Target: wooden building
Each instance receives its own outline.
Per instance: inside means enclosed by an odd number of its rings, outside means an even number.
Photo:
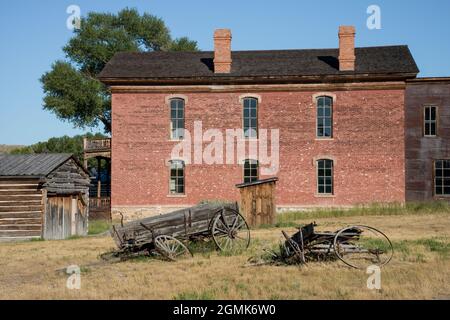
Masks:
[[[86,235],[88,224],[88,210],[90,178],[88,173],[78,161],[70,154],[43,154],[21,155],[0,155],[0,240],[22,240],[34,238],[53,239],[64,239],[74,235]]]
[[[406,201],[450,200],[450,77],[438,77],[436,78],[418,78],[407,82],[406,93],[405,125],[406,159],[405,163],[406,179]]]
[[[111,138],[97,139],[92,139],[84,138],[83,142],[84,160],[84,168],[90,170],[88,163],[88,159],[95,159],[97,164],[95,173],[92,178],[90,189],[89,207],[90,217],[91,220],[102,219],[110,220],[111,218],[111,169]],[[102,179],[102,163],[104,163],[104,167],[106,167],[107,179]]]
[[[240,189],[241,198],[240,207],[241,212],[250,226],[258,226],[264,224],[273,224],[275,221],[276,208],[275,197],[275,185],[278,178],[275,177],[262,180],[246,183],[236,185],[236,187]]]

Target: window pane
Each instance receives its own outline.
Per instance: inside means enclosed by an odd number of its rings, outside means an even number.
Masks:
[[[317,107],[316,105],[317,111],[317,137],[332,137],[332,98],[328,97],[318,97],[317,100]]]
[[[425,120],[430,120],[430,108],[426,107],[424,112],[425,114]]]
[[[434,122],[430,124],[430,131],[429,135],[436,135],[436,122],[435,124]]]
[[[320,107],[318,108],[317,109],[317,116],[320,117],[324,116],[324,109]]]
[[[318,160],[317,163],[317,189],[319,194],[332,194],[333,192],[333,186],[332,167],[333,163],[331,160],[327,160],[323,159],[325,160]]]
[[[244,183],[252,182],[258,180],[258,162],[254,160],[246,160],[244,164]]]
[[[434,107],[430,107],[430,119],[432,120],[436,120],[436,108]]]
[[[244,118],[246,118],[250,116],[250,109],[246,108],[244,108]]]
[[[257,110],[258,109],[255,108],[251,109],[250,115],[251,117],[256,119],[257,115]]]

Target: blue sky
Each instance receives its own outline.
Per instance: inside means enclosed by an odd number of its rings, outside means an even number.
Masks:
[[[294,0],[275,1],[237,0],[218,1],[212,0],[136,0],[132,1],[110,0],[48,0],[32,1],[16,0],[12,1],[2,0],[0,4],[0,40],[2,45],[0,51],[0,144],[29,144],[46,140],[53,136],[72,135],[85,132],[59,120],[52,114],[42,109],[42,90],[39,77],[49,69],[53,62],[64,57],[61,49],[73,34],[66,28],[67,6],[74,4],[80,6],[82,15],[90,11],[115,12],[125,7],[137,8],[141,12],[148,12],[163,18],[175,37],[186,36],[198,41],[201,50],[212,50],[212,35],[215,28],[231,28],[233,33],[233,50],[315,48],[337,47],[338,41],[337,34],[338,26],[342,24],[356,25],[356,46],[371,46],[401,44],[408,44],[421,71],[420,76],[450,76],[450,0],[430,0],[426,1],[410,0],[347,0],[343,1],[327,0],[306,1]],[[367,7],[374,4],[381,8],[381,30],[370,30],[366,27]]]

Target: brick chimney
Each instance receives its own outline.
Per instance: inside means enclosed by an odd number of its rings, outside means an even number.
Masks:
[[[231,56],[231,41],[232,37],[230,29],[216,29],[214,35],[214,73],[231,73],[231,65],[232,61]]]
[[[339,71],[354,71],[355,69],[355,26],[340,26],[339,29]]]

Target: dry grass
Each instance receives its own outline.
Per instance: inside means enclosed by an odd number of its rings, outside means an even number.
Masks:
[[[448,255],[450,242],[450,217],[448,213],[430,215],[380,216],[329,218],[316,219],[322,230],[333,230],[349,224],[363,223],[379,228],[391,237],[396,248],[394,259],[382,272],[382,291],[373,291],[366,288],[366,272],[351,269],[338,262],[322,263],[311,263],[306,266],[277,266],[243,267],[251,256],[260,255],[264,247],[273,247],[280,238],[280,229],[259,229],[252,232],[253,241],[251,249],[241,255],[225,256],[212,251],[198,252],[193,259],[172,263],[148,258],[112,264],[99,264],[98,255],[113,248],[113,241],[108,237],[92,237],[62,241],[42,241],[0,244],[0,299],[404,299],[421,299],[450,298],[450,264]],[[65,286],[67,275],[57,271],[73,264],[82,266],[81,290],[68,290]],[[297,221],[303,223],[312,222],[308,219]],[[294,230],[287,228],[290,233]]]

